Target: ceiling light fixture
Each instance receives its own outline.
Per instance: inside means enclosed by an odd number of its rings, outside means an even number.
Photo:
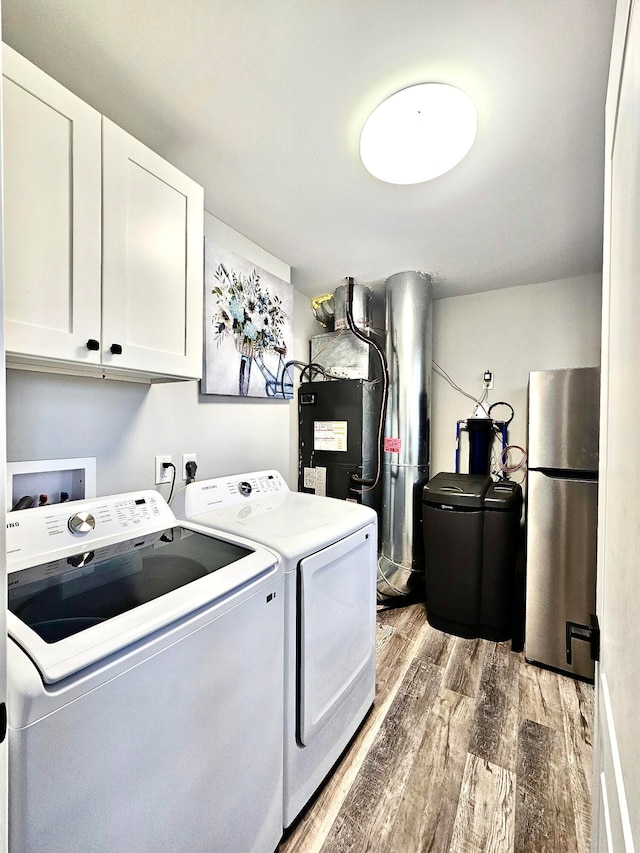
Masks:
[[[472,145],[477,132],[477,115],[475,106],[469,97],[458,88],[445,84],[425,83],[406,88],[389,97],[376,108],[364,124],[360,141],[360,155],[365,168],[376,177],[385,182],[397,184],[414,184],[432,179],[450,170],[465,157]]]

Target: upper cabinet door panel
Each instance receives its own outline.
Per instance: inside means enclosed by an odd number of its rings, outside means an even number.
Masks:
[[[101,115],[4,44],[3,51],[4,186],[6,347],[10,352],[92,363],[99,363],[100,353],[86,348],[88,338],[100,338],[101,240]]]
[[[109,120],[103,119],[103,364],[174,376],[200,377],[202,360],[203,235],[203,190],[197,184]],[[123,350],[114,354],[111,350],[113,343]]]

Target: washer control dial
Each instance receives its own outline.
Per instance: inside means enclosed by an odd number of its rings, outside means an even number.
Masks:
[[[252,493],[252,487],[250,483],[246,481],[241,481],[238,485],[238,490],[242,496],[247,497]]]
[[[95,517],[90,512],[84,511],[71,516],[68,521],[68,528],[72,534],[77,535],[86,534],[95,528]]]

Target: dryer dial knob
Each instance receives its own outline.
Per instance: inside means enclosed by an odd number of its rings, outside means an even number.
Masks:
[[[68,527],[71,533],[75,535],[86,534],[95,528],[95,517],[89,512],[79,512],[68,519]]]
[[[252,491],[252,487],[250,483],[246,481],[241,481],[238,485],[238,489],[241,495],[245,497],[249,497]]]

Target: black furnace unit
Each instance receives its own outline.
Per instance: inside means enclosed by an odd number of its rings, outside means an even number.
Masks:
[[[378,438],[381,396],[380,383],[359,379],[347,379],[302,383],[298,390],[299,434],[299,468],[298,491],[316,493],[331,497],[356,501],[379,511],[381,484],[370,490],[353,480],[353,475],[370,479],[375,479],[378,462]]]

